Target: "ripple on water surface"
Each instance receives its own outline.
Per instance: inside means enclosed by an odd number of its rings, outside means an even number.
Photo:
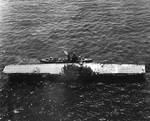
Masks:
[[[28,80],[21,82],[13,80],[9,81],[10,82],[4,86],[6,87],[2,89],[4,90],[0,90],[0,103],[1,101],[0,118],[3,120],[8,120],[8,119],[17,121],[23,121],[30,120],[28,121],[41,120],[47,121],[49,120],[60,121],[60,120],[64,121],[77,120],[99,120],[103,121],[108,120],[146,120],[148,121],[150,116],[149,115],[150,111],[149,104],[149,90],[145,88],[147,87],[147,82],[123,83],[102,83],[104,82],[89,83],[85,85],[79,85],[78,82],[67,85],[62,80],[59,76],[56,80],[56,78],[50,77],[52,78],[45,78],[42,80],[31,80],[27,83]]]
[[[138,1],[140,0],[119,0],[121,1],[113,0],[61,0],[17,0],[13,1],[5,0],[0,0],[0,48],[0,71],[6,65],[10,64],[31,63],[38,63],[37,59],[43,58],[49,56],[53,56],[60,57],[64,56],[61,50],[70,50],[87,57],[92,58],[99,62],[115,63],[119,62],[124,63],[141,63],[150,61],[149,55],[150,51],[149,47],[150,43],[149,38],[150,15],[149,10],[149,0]],[[144,82],[140,83],[135,81],[135,83],[108,84],[100,82],[96,82],[91,84],[79,83],[73,83],[68,86],[62,81],[65,78],[45,78],[41,82],[40,78],[32,79],[24,78],[24,81],[16,80],[8,81],[6,77],[2,78],[0,84],[0,111],[0,120],[5,121],[9,120],[20,121],[72,121],[117,121],[150,121],[150,113],[149,78]],[[77,80],[77,82],[81,82],[81,80]],[[70,77],[66,78],[71,80]]]

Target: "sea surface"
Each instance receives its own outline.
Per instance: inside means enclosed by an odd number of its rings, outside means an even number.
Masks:
[[[24,79],[27,81],[19,82],[19,84],[17,79],[11,80],[6,75],[2,73],[2,69],[9,64],[15,64],[38,63],[41,58],[52,56],[57,57],[65,57],[63,50],[75,52],[80,55],[93,59],[97,62],[106,63],[150,63],[150,0],[0,0],[0,121],[81,121],[150,121],[150,78],[149,74],[146,74],[145,79],[140,82],[133,80],[133,83],[123,83],[118,79],[119,83],[104,83],[99,80],[99,82],[87,84],[86,85],[80,84],[80,80],[76,81],[79,83],[66,85],[62,80],[62,78],[44,78],[42,81],[29,79]],[[73,79],[69,78],[71,82]]]

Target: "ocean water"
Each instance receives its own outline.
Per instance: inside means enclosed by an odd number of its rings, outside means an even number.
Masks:
[[[57,121],[150,121],[150,85],[149,80],[150,78],[148,74],[145,76],[146,81],[141,80],[141,83],[137,82],[131,83],[107,84],[100,82],[92,84],[79,86],[73,85],[66,86],[63,81],[59,82],[58,80],[63,80],[60,78],[45,78],[43,81],[29,80],[33,83],[26,83],[30,81],[28,80],[18,84],[15,79],[10,81],[2,72],[3,66],[10,64],[33,63],[38,63],[38,60],[42,58],[51,56],[58,57],[65,57],[62,50],[74,51],[78,54],[93,59],[97,62],[106,63],[150,63],[150,0],[67,0],[0,0],[0,83],[0,120],[5,121]]]

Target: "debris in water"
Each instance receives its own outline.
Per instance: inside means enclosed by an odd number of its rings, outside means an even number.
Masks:
[[[24,109],[21,107],[17,109],[14,109],[13,111],[15,114],[20,113],[21,109],[22,110]]]
[[[16,109],[12,111],[16,114],[20,112]]]
[[[30,94],[33,94],[34,92],[35,91],[31,91]]]
[[[100,121],[105,121],[106,119],[105,118],[101,118],[101,119],[98,120]]]

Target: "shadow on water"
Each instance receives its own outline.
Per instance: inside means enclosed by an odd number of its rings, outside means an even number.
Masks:
[[[0,93],[0,113],[0,119],[4,120],[17,121],[35,121],[33,120],[42,121],[50,121],[48,120],[57,121],[74,121],[72,120],[81,121],[108,121],[106,120],[113,121],[125,121],[130,120],[135,121],[139,120],[139,121],[143,120],[148,121],[150,117],[149,91],[145,91],[146,86],[148,82],[141,80],[141,83],[132,77],[131,76],[131,81],[126,77],[104,76],[96,75],[89,69],[74,68],[70,66],[64,68],[64,74],[60,76],[52,75],[54,76],[48,75],[10,75],[8,82]],[[122,82],[123,79],[133,83]],[[112,79],[113,83],[109,83]],[[141,76],[140,79],[144,79]],[[105,80],[111,80],[109,81],[104,81]]]

